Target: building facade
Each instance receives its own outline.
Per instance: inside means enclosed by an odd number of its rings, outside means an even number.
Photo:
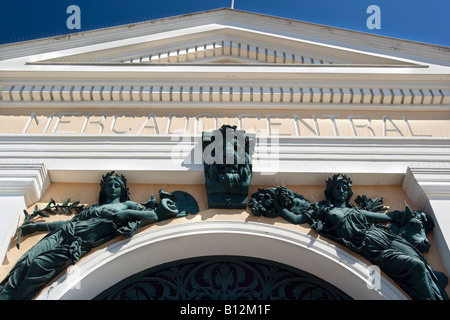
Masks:
[[[15,248],[18,227],[23,221],[23,211],[45,206],[51,199],[61,203],[68,199],[90,205],[98,203],[99,181],[105,173],[114,170],[126,177],[132,201],[145,202],[161,188],[169,192],[182,190],[193,196],[200,207],[197,214],[156,223],[142,228],[131,238],[117,238],[92,251],[60,275],[38,295],[36,299],[90,299],[113,294],[116,285],[143,273],[152,274],[191,262],[204,272],[220,259],[228,268],[255,269],[255,264],[288,270],[298,277],[314,278],[323,292],[358,299],[406,299],[410,298],[383,272],[374,287],[370,262],[343,246],[313,232],[308,226],[291,224],[280,217],[270,218],[253,215],[249,209],[220,209],[208,207],[201,143],[202,134],[228,124],[256,136],[249,196],[261,188],[283,185],[313,202],[324,200],[325,181],[336,173],[344,173],[352,179],[354,196],[365,194],[370,198],[382,197],[389,210],[405,210],[405,206],[424,211],[434,219],[435,227],[428,237],[432,245],[426,256],[432,268],[449,274],[450,265],[450,48],[385,37],[229,9],[220,9],[205,12],[98,30],[1,46],[0,113],[0,203],[2,222],[0,229],[0,255],[3,279],[20,256],[44,235],[23,236],[20,250]],[[47,219],[68,219],[67,214]]]

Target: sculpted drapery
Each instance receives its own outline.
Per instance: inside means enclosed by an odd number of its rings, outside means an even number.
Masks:
[[[328,179],[325,194],[327,201],[311,203],[303,197],[284,187],[278,187],[267,189],[259,189],[257,193],[253,194],[249,204],[254,214],[269,217],[281,216],[288,221],[295,224],[307,223],[321,235],[344,245],[355,252],[360,254],[387,274],[407,293],[414,299],[448,300],[448,297],[444,289],[447,283],[447,278],[443,273],[432,270],[419,250],[428,250],[429,244],[425,236],[425,230],[431,218],[420,212],[413,212],[408,206],[404,212],[396,211],[385,213],[377,212],[380,208],[381,199],[377,199],[371,203],[365,203],[359,209],[349,202],[353,194],[351,187],[351,180],[344,175],[336,175]],[[414,230],[407,230],[410,225],[420,226]],[[387,227],[380,223],[388,223]]]
[[[381,198],[369,199],[365,196],[357,198],[358,208],[350,203],[352,195],[351,180],[344,175],[335,175],[327,181],[325,192],[326,200],[312,203],[284,187],[276,187],[268,189],[260,189],[252,196],[249,205],[254,214],[269,217],[281,217],[294,224],[307,223],[320,234],[347,247],[377,265],[414,299],[444,300],[449,298],[444,289],[447,283],[447,278],[444,274],[431,269],[421,251],[427,251],[430,246],[425,233],[433,228],[433,223],[430,217],[422,212],[414,211],[407,207],[405,211],[382,212]],[[178,191],[170,193],[160,190],[160,204],[153,195],[147,203],[140,204],[130,200],[125,178],[111,172],[102,177],[100,185],[99,203],[86,208],[70,220],[45,223],[37,223],[27,220],[20,228],[23,235],[38,231],[51,231],[20,258],[0,285],[0,299],[31,299],[60,273],[71,264],[75,264],[85,253],[119,235],[133,236],[141,226],[163,220],[198,212],[198,207],[194,199],[187,193]]]
[[[162,201],[158,204],[154,195],[146,204],[140,204],[130,200],[125,177],[121,175],[114,175],[114,171],[104,175],[100,183],[99,204],[90,206],[68,221],[64,221],[45,223],[26,222],[21,227],[22,234],[28,234],[38,231],[51,231],[46,236],[24,254],[17,262],[6,277],[0,284],[0,300],[19,299],[31,299],[46,285],[51,281],[62,271],[71,264],[75,264],[85,253],[119,235],[131,237],[136,233],[139,227],[159,221],[187,214],[186,208],[194,214],[198,212],[195,200],[184,192],[176,191],[173,195],[162,190],[158,193]],[[174,200],[174,194],[181,203],[182,211]]]

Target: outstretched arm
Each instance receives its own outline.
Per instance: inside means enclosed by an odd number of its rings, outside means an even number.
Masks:
[[[278,208],[276,209],[280,212],[280,216],[284,218],[286,220],[294,224],[302,224],[307,222],[307,218],[305,215],[301,214],[296,214],[284,208],[280,207],[278,210]]]
[[[41,223],[31,222],[23,224],[20,228],[21,228],[23,234],[29,234],[33,233],[37,231],[52,231],[56,229],[61,227],[70,222],[70,220],[65,221],[48,222]]]
[[[394,221],[391,215],[379,212],[373,212],[365,210],[361,210],[360,208],[360,212],[362,212],[368,221],[374,223],[386,223]]]
[[[141,225],[145,225],[153,223],[158,221],[158,217],[156,213],[152,210],[146,210],[142,211],[130,209],[126,209],[115,214],[115,219],[120,221],[120,222],[124,221],[128,219],[140,220],[141,221]]]
[[[276,210],[277,210],[281,217],[290,222],[294,224],[302,224],[307,222],[307,217],[303,214],[297,214],[287,209],[280,204],[278,200],[278,190],[276,190],[275,193],[274,202],[274,206]]]

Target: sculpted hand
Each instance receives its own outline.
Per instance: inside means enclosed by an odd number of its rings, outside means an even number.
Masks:
[[[34,222],[26,222],[19,228],[22,230],[22,234],[24,234],[24,235],[33,233],[37,231],[37,226],[38,224]]]
[[[121,224],[125,222],[128,218],[128,215],[126,211],[120,211],[114,214],[114,219],[113,219],[115,223]]]
[[[409,221],[412,215],[412,212],[408,205],[405,209],[405,211],[395,210],[391,212],[388,212],[387,214],[392,220],[392,222],[394,222],[400,225],[400,226],[404,225],[407,221]]]

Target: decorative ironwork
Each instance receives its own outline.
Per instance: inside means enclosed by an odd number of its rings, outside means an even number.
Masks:
[[[226,257],[208,257],[179,261],[178,263],[151,268],[121,282],[100,294],[96,299],[129,300],[325,300],[352,299],[341,291],[328,283],[310,274],[276,262],[244,257]]]

